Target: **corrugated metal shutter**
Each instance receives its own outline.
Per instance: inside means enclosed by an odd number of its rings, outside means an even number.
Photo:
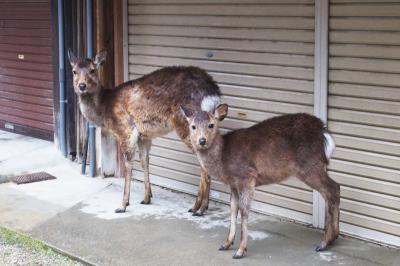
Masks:
[[[49,139],[53,138],[53,80],[52,57],[51,6],[50,1],[0,1],[0,125],[11,124],[20,132]]]
[[[164,66],[175,65],[195,65],[206,69],[218,82],[224,95],[224,101],[230,105],[230,114],[222,126],[227,130],[249,126],[257,122],[279,114],[298,112],[313,113],[314,13],[314,1],[309,0],[285,1],[231,1],[169,0],[139,1],[131,0],[128,5],[129,23],[129,78],[132,79]],[[156,139],[151,151],[151,164],[150,171],[153,176],[153,182],[196,194],[200,171],[197,160],[187,147],[173,133],[165,137]],[[312,219],[312,190],[297,179],[293,179],[283,184],[260,187],[256,193],[253,208],[265,212],[273,213],[309,223]],[[211,197],[225,201],[229,200],[226,187],[214,179]],[[135,169],[142,169],[138,163]]]
[[[343,231],[400,246],[400,78],[400,1],[391,1],[384,3],[378,1],[332,0],[330,8],[330,46],[328,115],[329,129],[333,132],[338,146],[330,165],[330,175],[342,185],[341,218]]]

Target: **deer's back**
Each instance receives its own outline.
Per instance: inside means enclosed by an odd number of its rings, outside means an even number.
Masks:
[[[312,167],[316,162],[326,164],[327,160],[324,153],[324,126],[321,120],[313,116],[306,114],[292,114],[271,118],[248,128],[234,131],[224,136],[225,148],[224,155],[227,167],[232,174],[242,172],[244,168],[256,169],[258,175],[257,180],[259,184],[264,184],[280,182],[290,176],[295,176],[297,172]]]
[[[153,105],[153,109],[156,109],[166,107],[165,105],[172,106],[178,106],[186,104],[190,104],[196,106],[200,106],[202,100],[205,96],[212,95],[220,95],[220,89],[210,75],[200,68],[191,66],[173,66],[171,67],[166,67],[155,71],[131,82],[130,88],[130,93],[139,95],[139,99],[157,105]],[[130,97],[132,101],[138,101],[137,95],[136,97]]]
[[[135,80],[130,81],[123,84],[118,88],[116,93],[117,109],[121,107],[126,110],[135,122],[141,133],[154,137],[166,134],[173,129],[178,127],[182,130],[187,130],[186,119],[180,115],[180,106],[190,106],[195,109],[200,107],[203,98],[210,95],[220,96],[220,92],[219,88],[210,75],[200,68],[194,67],[175,66],[160,69]]]

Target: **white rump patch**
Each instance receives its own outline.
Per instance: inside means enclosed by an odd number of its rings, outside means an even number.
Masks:
[[[325,153],[327,158],[330,159],[332,155],[335,148],[335,143],[333,137],[328,133],[324,133],[325,141]]]
[[[214,111],[216,107],[220,104],[221,100],[219,96],[215,95],[211,95],[213,96],[208,96],[204,97],[201,103],[201,110],[206,112],[210,112]]]
[[[139,135],[138,128],[137,130],[136,126],[133,126],[132,128],[132,132],[130,138],[130,143],[132,147],[136,147],[134,146],[136,145],[138,141]]]

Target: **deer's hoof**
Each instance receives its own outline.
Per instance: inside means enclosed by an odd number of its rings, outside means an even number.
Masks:
[[[203,213],[199,212],[195,212],[191,215],[194,216],[199,217],[203,216]]]
[[[122,213],[126,212],[126,209],[124,208],[117,208],[115,211],[115,213]]]
[[[220,251],[224,251],[229,250],[229,246],[222,244],[219,248],[218,250]]]
[[[140,204],[149,205],[151,202],[151,200],[145,201],[146,200],[142,200],[140,203]]]
[[[191,208],[187,211],[191,213],[193,212],[193,209]]]
[[[323,240],[315,249],[316,252],[318,252],[326,250],[327,246],[327,245]]]
[[[244,258],[245,254],[243,251],[242,255],[238,250],[233,256],[232,258],[235,259],[239,259]]]

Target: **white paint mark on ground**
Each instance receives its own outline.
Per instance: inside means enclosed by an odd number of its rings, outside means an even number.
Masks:
[[[210,209],[204,217],[194,217],[188,211],[192,206],[194,202],[194,197],[181,193],[172,192],[156,186],[151,187],[154,196],[150,205],[143,205],[139,203],[143,200],[144,190],[144,185],[140,182],[134,181],[131,190],[130,206],[127,208],[127,212],[118,214],[113,211],[120,206],[122,198],[122,187],[118,184],[113,183],[112,185],[82,202],[83,206],[80,211],[94,215],[99,218],[108,220],[113,219],[119,219],[131,217],[138,220],[149,217],[153,219],[183,219],[194,223],[202,229],[209,229],[220,226],[228,228],[230,224],[229,218],[230,214],[229,206],[212,202]],[[253,231],[249,230],[249,236],[254,240],[260,240],[269,237],[268,234],[258,231]],[[264,220],[258,215],[250,215],[249,224]],[[122,179],[109,179],[115,182],[121,183]]]
[[[331,254],[330,252],[320,252],[318,253],[320,258],[325,261],[330,262],[332,261]]]
[[[259,231],[253,231],[249,230],[248,235],[252,240],[262,240],[266,238],[269,238],[270,236],[269,234]]]
[[[210,237],[212,238],[216,238],[220,236],[218,235],[220,234],[216,233],[215,234]]]
[[[322,259],[324,261],[328,262],[335,261],[337,260],[337,256],[335,255],[331,252],[319,252],[318,254],[321,260]]]

